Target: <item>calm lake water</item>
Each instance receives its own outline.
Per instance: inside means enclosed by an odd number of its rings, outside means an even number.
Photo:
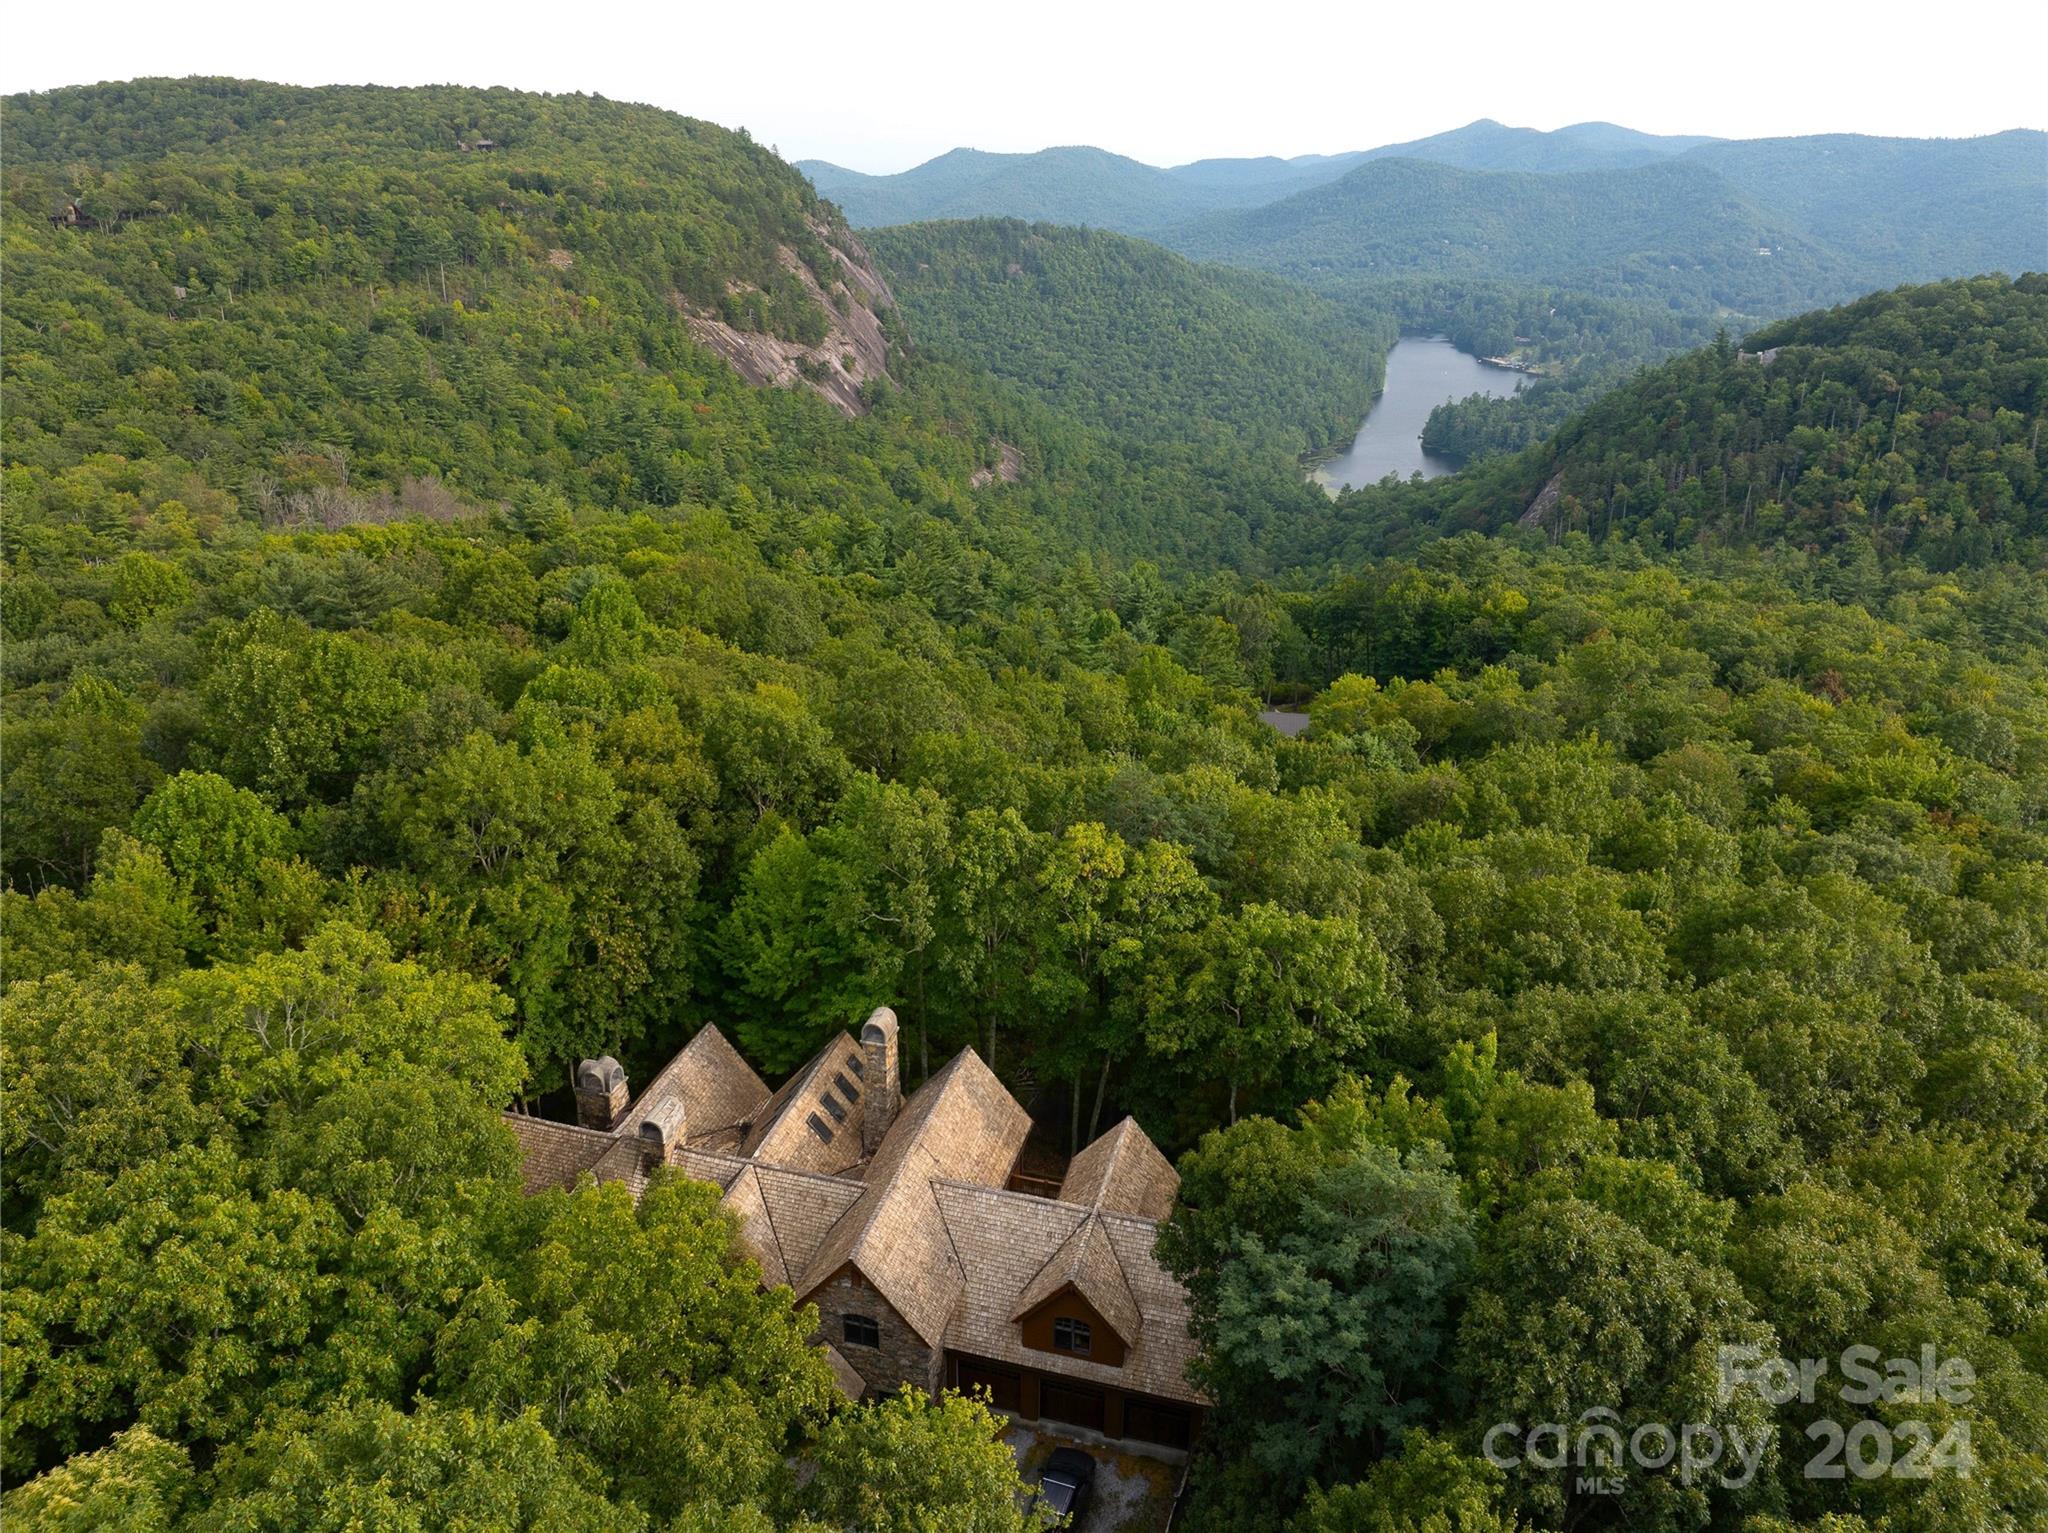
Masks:
[[[1373,404],[1348,450],[1315,466],[1312,476],[1331,490],[1376,482],[1390,472],[1404,478],[1418,470],[1428,479],[1453,471],[1455,465],[1424,453],[1419,439],[1430,412],[1440,403],[1478,393],[1498,398],[1521,390],[1529,375],[1487,364],[1464,352],[1442,337],[1400,339],[1388,355],[1383,392]]]

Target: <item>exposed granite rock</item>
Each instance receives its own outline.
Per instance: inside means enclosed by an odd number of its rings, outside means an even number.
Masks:
[[[992,467],[977,468],[970,476],[970,487],[981,488],[993,482],[1016,483],[1022,476],[1022,460],[1020,450],[1008,443],[995,438],[993,444],[997,451],[997,463]]]
[[[887,378],[888,346],[876,310],[894,303],[893,296],[863,247],[849,235],[835,235],[821,224],[813,227],[837,262],[829,293],[818,277],[789,246],[779,247],[778,257],[832,321],[825,338],[814,347],[762,332],[742,331],[674,297],[693,338],[725,358],[746,381],[757,386],[808,386],[851,417],[866,413],[860,390],[870,379]]]
[[[1543,524],[1556,507],[1560,498],[1563,473],[1561,469],[1551,477],[1518,520],[1518,526],[1531,527]]]

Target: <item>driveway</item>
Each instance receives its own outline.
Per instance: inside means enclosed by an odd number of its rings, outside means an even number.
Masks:
[[[1099,1444],[1073,1441],[1014,1420],[1004,1437],[1014,1452],[1027,1485],[1035,1485],[1042,1466],[1056,1446],[1078,1447],[1097,1461],[1092,1501],[1073,1533],[1163,1533],[1182,1474],[1181,1467],[1138,1455],[1118,1453]]]

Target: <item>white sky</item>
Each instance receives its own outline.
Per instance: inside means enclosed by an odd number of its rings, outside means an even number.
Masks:
[[[644,101],[749,130],[790,158],[821,157],[871,172],[899,170],[959,144],[1000,151],[1086,142],[1163,165],[1206,156],[1335,152],[1425,136],[1483,116],[1538,129],[1598,118],[1653,132],[1752,136],[1834,131],[1945,137],[2047,125],[2048,4],[1990,0],[1948,5],[1737,0],[1677,5],[1651,0],[1422,0],[1401,5],[1293,0],[1231,6],[1063,0],[689,0],[661,7],[604,0],[368,0],[307,6],[243,0],[185,5],[103,0],[87,6],[18,4],[0,24],[0,88],[8,92],[147,75],[222,74],[312,84],[345,82],[498,84]]]

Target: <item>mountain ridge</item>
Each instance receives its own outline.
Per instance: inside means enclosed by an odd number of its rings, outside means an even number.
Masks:
[[[1907,146],[1923,154],[2043,134],[2023,128],[1957,139],[1907,138],[1846,134],[1730,139],[1707,135],[1656,135],[1595,119],[1548,130],[1515,127],[1485,117],[1438,134],[1361,149],[1290,156],[1208,157],[1164,167],[1088,145],[1051,146],[1031,152],[997,152],[958,147],[897,173],[872,174],[813,157],[793,163],[859,227],[979,215],[1086,224],[1144,235],[1163,227],[1156,204],[1175,197],[1181,218],[1227,207],[1257,206],[1339,177],[1374,159],[1415,158],[1469,170],[1554,174],[1635,168],[1687,156],[1738,168],[1746,155],[1781,158],[1803,144]],[[1128,198],[1133,188],[1143,188],[1124,206],[1058,202],[1056,167],[1081,155],[1117,168]]]

